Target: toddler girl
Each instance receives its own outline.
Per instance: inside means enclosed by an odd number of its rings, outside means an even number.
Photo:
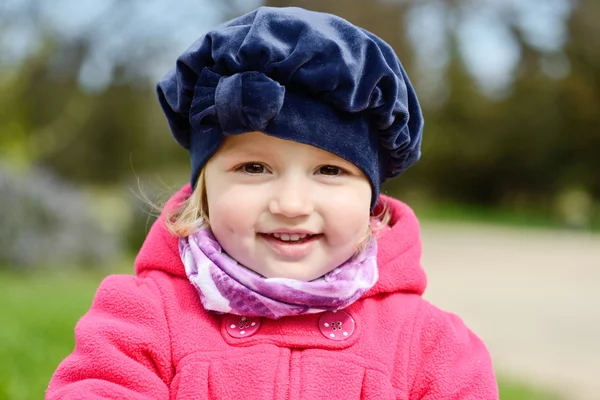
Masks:
[[[191,183],[174,195],[151,230],[135,262],[136,276],[110,276],[101,284],[89,312],[76,324],[76,350],[59,365],[47,392],[47,399],[119,398],[128,399],[459,399],[494,400],[498,395],[489,355],[483,343],[454,315],[439,310],[421,298],[427,281],[420,265],[421,248],[417,220],[406,204],[379,194],[381,183],[402,173],[419,158],[423,122],[420,107],[408,77],[392,49],[378,37],[335,16],[293,8],[262,8],[222,25],[201,38],[179,57],[176,68],[157,85],[159,100],[176,141],[191,152]]]

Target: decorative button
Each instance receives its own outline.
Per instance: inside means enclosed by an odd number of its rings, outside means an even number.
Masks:
[[[355,330],[355,321],[350,315],[350,314],[342,310],[336,311],[329,311],[322,314],[319,320],[319,328],[322,334],[329,339],[334,340],[345,340],[353,334]]]
[[[261,324],[261,319],[258,317],[244,317],[230,314],[225,317],[225,321],[224,321],[226,329],[230,336],[237,338],[241,338],[251,336],[257,332]]]

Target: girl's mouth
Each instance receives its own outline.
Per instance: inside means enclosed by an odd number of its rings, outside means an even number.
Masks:
[[[301,243],[312,238],[319,235],[312,234],[300,233],[270,233],[265,235],[267,235],[284,242],[295,243]]]
[[[318,241],[324,235],[322,234],[272,233],[268,234],[260,233],[259,236],[272,250],[287,259],[296,259],[301,258],[309,254]]]

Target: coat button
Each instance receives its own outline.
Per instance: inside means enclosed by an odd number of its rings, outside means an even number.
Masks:
[[[326,338],[339,341],[344,340],[351,336],[355,330],[355,321],[350,315],[350,314],[342,310],[336,311],[329,311],[322,314],[319,320],[319,328],[321,332]]]
[[[244,317],[230,314],[225,317],[225,326],[227,331],[229,335],[235,338],[241,338],[251,336],[257,332],[261,324],[261,319],[258,317]]]

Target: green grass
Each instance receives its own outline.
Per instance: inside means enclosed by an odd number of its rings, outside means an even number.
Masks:
[[[41,399],[53,372],[61,360],[71,352],[74,346],[73,331],[76,321],[89,307],[96,289],[102,278],[101,273],[86,273],[80,272],[58,275],[46,275],[42,272],[32,275],[0,272],[0,400],[12,400]],[[500,385],[502,400],[556,400],[553,397],[535,392],[525,387],[502,381]],[[119,271],[130,271],[129,262],[127,267],[121,267]]]
[[[102,278],[98,273],[77,273],[59,276],[44,276],[42,271],[37,276],[8,274],[3,272],[0,276],[0,320],[2,324],[0,331],[0,400],[42,399],[51,375],[61,360],[74,349],[74,327],[77,320],[89,307],[96,289]]]
[[[530,388],[522,384],[508,381],[502,381],[502,379],[499,383],[500,397],[501,400],[559,400],[559,398],[548,393],[541,391],[537,391]]]

